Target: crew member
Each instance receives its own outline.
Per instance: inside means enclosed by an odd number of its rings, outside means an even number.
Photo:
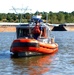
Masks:
[[[39,39],[37,38],[41,37],[42,33],[42,28],[40,27],[40,23],[38,22],[36,22],[36,24],[34,28],[32,34],[33,32],[33,36],[35,39]]]

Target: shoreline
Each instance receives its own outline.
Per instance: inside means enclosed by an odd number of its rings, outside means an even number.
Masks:
[[[53,26],[49,25],[51,31],[74,31],[74,25],[68,25],[64,26],[60,25],[58,26]],[[18,25],[0,25],[0,32],[16,32],[16,26]]]
[[[16,32],[16,26],[0,26],[0,32]]]

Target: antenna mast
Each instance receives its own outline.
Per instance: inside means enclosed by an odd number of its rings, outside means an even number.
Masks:
[[[12,6],[13,9],[9,9],[12,10],[14,10],[16,14],[20,14],[16,11],[19,10],[21,11],[20,15],[21,13],[20,20],[20,24],[22,21],[22,14],[26,12],[28,10],[32,11],[30,10],[32,9],[28,9],[28,5],[26,8],[21,7],[23,8],[16,8]]]

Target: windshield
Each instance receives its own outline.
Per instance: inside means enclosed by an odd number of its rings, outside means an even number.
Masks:
[[[17,29],[17,38],[23,37],[27,37],[29,34],[29,29],[19,29],[21,28]]]

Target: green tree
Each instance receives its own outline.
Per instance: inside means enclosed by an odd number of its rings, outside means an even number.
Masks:
[[[12,18],[15,22],[17,18],[17,15],[13,13],[12,16]]]
[[[57,18],[59,22],[60,23],[64,23],[65,21],[65,17],[63,12],[61,11],[57,14]]]
[[[0,21],[2,21],[2,18],[3,20],[1,13],[0,15]]]
[[[7,16],[7,18],[6,18],[8,22],[11,22],[12,17],[10,15],[12,14],[8,13]]]

